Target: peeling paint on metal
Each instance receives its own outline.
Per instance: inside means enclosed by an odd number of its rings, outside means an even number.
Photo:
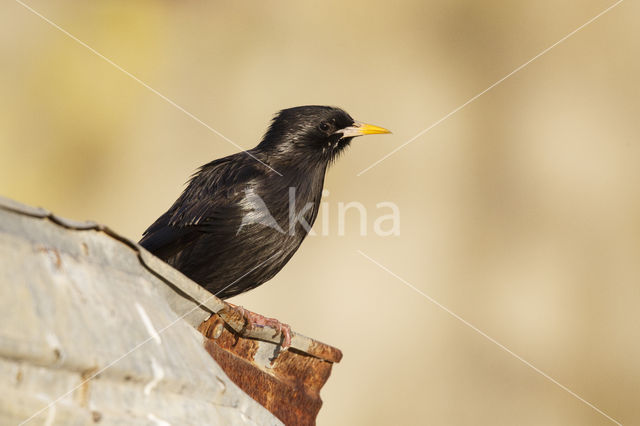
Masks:
[[[52,426],[54,423],[56,415],[56,407],[55,405],[51,405],[48,409],[46,419],[44,423],[44,426]]]
[[[158,385],[165,376],[164,370],[162,368],[158,363],[155,358],[151,357],[151,365],[153,372],[153,378],[144,388],[144,395],[150,395],[152,390]]]
[[[142,306],[137,302],[135,302],[135,306],[142,320],[142,321],[150,336],[154,340],[156,344],[160,345],[162,341],[159,334],[153,325],[148,315]]]
[[[158,426],[171,426],[171,423],[159,418],[152,413],[148,413],[147,416],[148,419],[154,424]]]
[[[62,350],[62,346],[58,338],[55,334],[51,332],[47,332],[45,335],[45,340],[52,350],[57,361],[64,361],[65,355],[64,351]]]

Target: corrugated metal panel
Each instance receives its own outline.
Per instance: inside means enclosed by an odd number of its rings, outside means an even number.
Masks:
[[[313,424],[320,405],[319,390],[328,377],[333,363],[339,361],[342,355],[338,350],[297,333],[292,333],[292,346],[287,352],[280,351],[280,337],[274,329],[257,327],[247,330],[243,319],[227,305],[131,241],[103,226],[90,222],[76,222],[57,217],[46,210],[29,207],[0,197],[0,306],[3,320],[0,324],[0,372],[1,376],[0,423],[22,421],[58,398],[63,397],[32,420],[49,424],[143,422],[161,424],[280,424],[279,420],[240,390],[234,382],[288,424]]]

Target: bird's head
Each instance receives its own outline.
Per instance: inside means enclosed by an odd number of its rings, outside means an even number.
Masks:
[[[258,148],[275,154],[285,161],[297,161],[329,163],[348,145],[354,137],[371,134],[391,133],[388,129],[355,121],[352,117],[340,108],[324,106],[300,106],[280,111],[274,119]]]

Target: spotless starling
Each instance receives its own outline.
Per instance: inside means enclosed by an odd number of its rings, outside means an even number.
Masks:
[[[253,149],[215,160],[201,167],[191,178],[186,188],[174,204],[145,231],[139,244],[220,298],[225,299],[257,287],[270,279],[282,269],[298,248],[314,223],[319,209],[326,169],[356,136],[389,133],[386,129],[356,121],[342,109],[325,106],[301,106],[282,110],[276,115],[261,142]]]

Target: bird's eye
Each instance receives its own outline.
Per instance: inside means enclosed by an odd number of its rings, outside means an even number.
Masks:
[[[327,132],[330,128],[330,126],[327,122],[324,122],[320,123],[319,127],[323,132]]]

